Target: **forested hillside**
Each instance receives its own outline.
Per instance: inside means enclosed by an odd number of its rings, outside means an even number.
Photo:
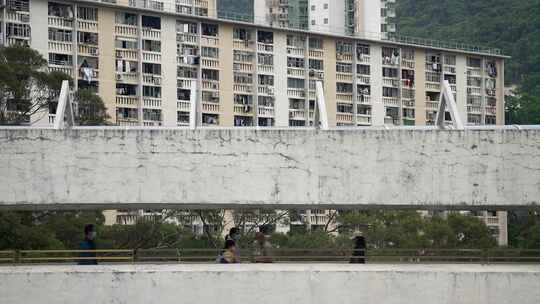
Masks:
[[[528,113],[530,117],[524,120],[510,121],[514,123],[540,123],[540,0],[397,0],[397,22],[399,34],[444,40],[453,40],[502,49],[503,53],[512,57],[506,64],[506,83],[519,85],[521,89],[519,93],[530,99],[521,101],[522,106],[527,104],[533,107],[534,113]]]

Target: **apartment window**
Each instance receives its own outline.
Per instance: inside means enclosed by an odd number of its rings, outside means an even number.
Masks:
[[[149,121],[161,121],[161,110],[157,109],[143,109],[143,119]]]
[[[336,72],[341,73],[352,73],[352,64],[341,63],[337,63],[336,66]]]
[[[49,40],[53,41],[66,42],[72,42],[72,31],[70,30],[65,30],[53,28],[49,28],[48,32],[48,36]]]
[[[353,46],[351,43],[343,42],[337,42],[336,45],[336,52],[339,54],[352,54]]]
[[[496,123],[496,116],[492,116],[486,115],[485,120],[485,124],[488,125],[495,125]]]
[[[70,55],[53,53],[49,53],[49,64],[60,65],[71,66],[72,64],[72,56]]]
[[[145,51],[157,52],[161,52],[161,43],[160,41],[150,40],[142,40],[142,49]]]
[[[218,70],[206,69],[202,69],[202,79],[206,80],[210,80],[219,81],[219,72]]]
[[[115,17],[117,25],[118,24],[130,25],[134,26],[138,25],[137,19],[137,15],[135,14],[128,13],[122,12],[117,12]]]
[[[316,21],[315,20],[311,20],[311,25],[316,25]]]
[[[79,6],[77,10],[77,16],[79,19],[91,21],[97,21],[98,19],[97,9],[96,8],[88,7],[81,7]]]
[[[324,24],[328,24],[328,18],[324,18]]]
[[[135,61],[131,61],[118,59],[116,62],[116,71],[119,72],[136,73],[138,68],[138,63]]]
[[[468,67],[479,68],[481,67],[481,59],[479,58],[467,57],[467,65]]]
[[[51,16],[66,18],[72,18],[74,17],[73,10],[72,6],[64,4],[49,2],[48,5],[48,15]]]
[[[243,62],[250,63],[253,61],[253,57],[254,57],[253,53],[251,52],[244,51],[234,50],[233,56],[233,60],[237,62]]]
[[[177,32],[182,33],[197,34],[198,32],[198,27],[196,23],[189,22],[185,21],[177,20],[176,23],[176,28]]]
[[[97,33],[83,32],[78,32],[78,43],[83,44],[90,45],[94,45],[94,46],[98,45],[98,35]]]
[[[314,5],[311,6],[311,11],[315,11],[316,10],[316,6]]]
[[[207,36],[213,37],[217,37],[218,35],[218,25],[214,24],[210,24],[204,23],[201,25],[202,29],[202,35]]]
[[[383,87],[383,96],[386,97],[398,97],[399,95],[399,90],[397,88]]]
[[[143,15],[141,20],[142,24],[142,27],[154,29],[159,30],[161,29],[161,21],[159,17],[149,16],[147,16]]]
[[[271,54],[258,54],[258,64],[265,65],[273,65],[273,55]]]
[[[115,45],[116,48],[127,49],[138,49],[138,41],[136,40],[122,39],[116,38]]]
[[[365,44],[357,44],[357,53],[359,54],[366,55],[370,55],[370,46]]]
[[[211,58],[219,58],[219,50],[218,48],[206,47],[202,47],[201,50],[201,55],[202,57]]]
[[[303,79],[292,78],[288,78],[288,88],[299,89],[304,89],[305,87],[305,80]]]
[[[316,49],[320,50],[323,49],[323,40],[319,38],[315,38],[311,37],[310,39],[309,37],[309,48],[312,49]]]
[[[11,23],[7,23],[6,34],[7,32],[7,37],[30,37],[31,31],[30,25],[28,24]]]
[[[118,119],[138,119],[138,109],[128,108],[116,108],[116,114]]]
[[[193,79],[197,78],[197,70],[196,68],[186,67],[178,67],[177,72],[177,76],[183,78],[188,78]]]
[[[349,94],[353,92],[353,88],[352,84],[348,83],[339,83],[339,81],[336,85],[336,92],[341,93],[349,93]]]
[[[274,76],[270,75],[258,75],[259,85],[268,86],[273,86],[274,84]]]
[[[357,67],[357,74],[362,75],[370,75],[370,66],[368,65],[358,64]]]
[[[181,89],[177,89],[177,100],[188,101],[190,101],[191,91],[189,90]]]
[[[329,7],[328,3],[324,3],[324,7],[323,5],[324,9],[328,9],[328,5]]]
[[[305,61],[303,58],[287,57],[287,66],[289,67],[300,68],[304,68],[305,66]]]
[[[234,94],[234,104],[246,105],[250,105],[253,104],[253,96],[251,95],[244,95]]]
[[[396,78],[398,77],[398,69],[393,68],[389,68],[383,67],[383,77]]]
[[[160,64],[148,63],[142,63],[143,74],[144,73],[146,74],[161,75],[161,66]]]
[[[269,44],[273,44],[273,34],[272,32],[262,31],[258,31],[258,42],[260,43]]]
[[[235,72],[233,76],[234,82],[234,83],[239,84],[252,84],[253,82],[253,78],[252,74]]]
[[[324,65],[322,60],[310,59],[309,62],[309,68],[311,69],[318,70],[322,70],[324,69]]]
[[[161,98],[161,87],[153,86],[143,86],[143,95],[144,97]]]
[[[249,30],[242,28],[235,28],[233,32],[233,39],[245,41],[247,41],[251,40],[251,33]]]
[[[116,95],[127,96],[137,96],[137,86],[135,85],[119,83],[117,83],[116,86]]]

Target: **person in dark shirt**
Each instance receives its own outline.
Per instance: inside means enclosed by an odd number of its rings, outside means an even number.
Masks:
[[[96,250],[96,246],[94,241],[96,234],[95,228],[93,224],[89,224],[84,226],[84,241],[81,242],[79,248],[81,250]],[[91,259],[96,257],[96,252],[81,252],[80,257],[85,259],[79,260],[78,265],[97,265],[97,259]]]
[[[355,242],[351,259],[350,258],[350,263],[366,263],[365,253],[366,249],[366,242],[364,237],[362,236],[357,236],[355,237],[354,238],[354,242]]]

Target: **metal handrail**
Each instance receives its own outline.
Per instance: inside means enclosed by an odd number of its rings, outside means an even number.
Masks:
[[[353,252],[358,250],[347,248],[274,248],[270,256],[261,258],[269,258],[275,262],[347,262],[352,258],[361,258],[373,263],[452,263],[540,263],[540,250],[532,249],[502,249],[498,248],[490,249],[395,249],[391,248],[367,249],[364,256],[352,256]],[[206,249],[185,248],[181,249],[116,249],[82,250],[16,250],[0,251],[0,264],[8,264],[45,263],[58,262],[69,263],[86,260],[93,260],[106,263],[163,262],[188,263],[195,262],[214,262],[221,251],[217,249]],[[243,261],[255,261],[257,257],[253,255],[248,247],[241,251]],[[79,256],[83,253],[92,253],[96,256]]]

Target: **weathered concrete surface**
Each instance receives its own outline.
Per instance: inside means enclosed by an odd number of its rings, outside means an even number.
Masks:
[[[171,207],[229,207],[237,205],[280,207],[323,205],[327,207],[355,207],[442,208],[449,209],[537,207],[540,202],[540,130],[503,129],[454,131],[422,130],[335,130],[320,132],[309,130],[204,129],[193,131],[184,129],[152,129],[78,129],[63,131],[44,129],[0,129],[0,206],[7,208],[76,208],[164,206]]]
[[[347,265],[317,264],[305,265],[279,264],[271,265],[247,264],[243,265],[132,265],[110,266],[56,266],[0,267],[0,288],[1,302],[8,304],[44,303],[97,304],[103,303],[156,304],[181,303],[186,304],[245,303],[272,304],[326,304],[330,303],[351,304],[373,303],[382,304],[417,304],[422,303],[439,304],[538,304],[540,297],[540,267],[530,265],[514,266],[446,265]]]

